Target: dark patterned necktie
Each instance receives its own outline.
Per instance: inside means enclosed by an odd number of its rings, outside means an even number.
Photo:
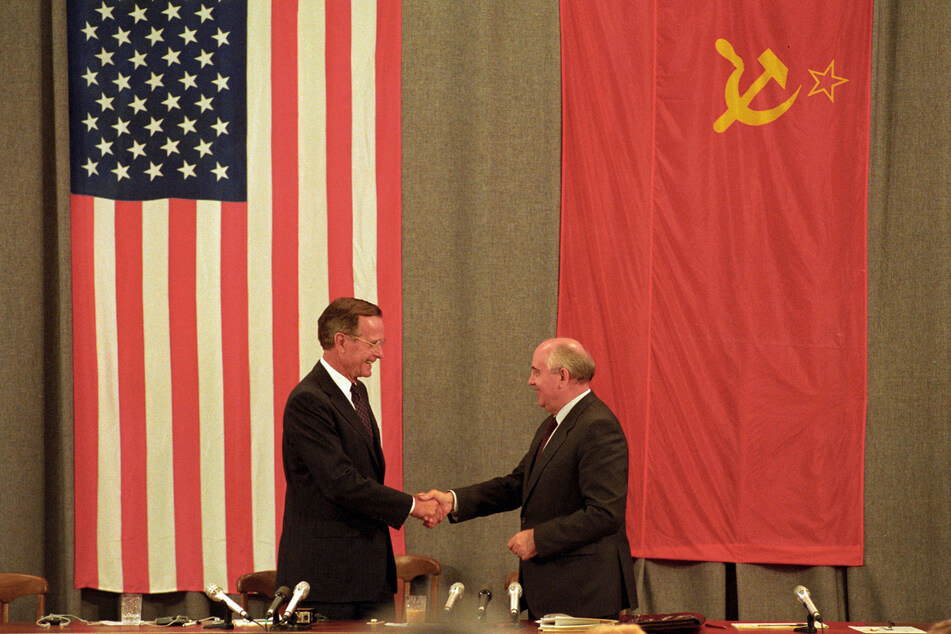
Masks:
[[[533,462],[533,466],[538,459],[552,434],[558,425],[555,417],[551,416],[548,420],[548,425],[542,439],[536,452],[535,458]]]
[[[359,382],[356,382],[351,385],[351,394],[353,405],[359,417],[363,423],[366,431],[371,438],[374,438],[373,429],[373,419],[369,404],[364,397],[362,392],[359,388]]]

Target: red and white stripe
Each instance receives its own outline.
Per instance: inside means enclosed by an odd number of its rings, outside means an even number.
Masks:
[[[76,587],[143,593],[201,589],[214,582],[233,591],[237,577],[248,571],[274,568],[282,514],[284,482],[280,454],[281,418],[286,395],[319,358],[315,319],[331,298],[349,294],[379,303],[385,314],[387,348],[369,389],[381,425],[390,486],[401,487],[400,104],[400,1],[250,1],[248,12],[248,203],[172,200],[121,202],[76,195],[72,197],[76,499]]]

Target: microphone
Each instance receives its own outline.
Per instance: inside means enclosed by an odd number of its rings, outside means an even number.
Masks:
[[[282,586],[276,590],[274,597],[266,613],[266,620],[271,620],[280,605],[290,596],[291,592],[287,586]]]
[[[492,598],[492,592],[490,587],[486,586],[481,589],[478,594],[479,598],[478,617],[476,618],[480,620],[485,617],[485,613],[488,605]]]
[[[463,595],[464,591],[464,584],[457,582],[450,587],[448,598],[444,608],[445,612],[449,613],[453,608],[455,601]]]
[[[208,597],[217,602],[223,602],[232,611],[238,614],[243,618],[247,620],[251,620],[248,612],[235,602],[223,591],[221,587],[216,584],[209,584],[206,590],[206,593]]]
[[[518,581],[514,581],[509,586],[507,590],[509,597],[509,610],[513,620],[517,620],[518,616],[520,612],[519,599],[522,595],[522,588]]]
[[[296,585],[292,596],[288,605],[283,614],[283,621],[287,621],[294,613],[299,602],[305,598],[309,593],[310,588],[309,583],[305,581],[301,581]]]
[[[820,614],[812,600],[808,589],[802,585],[798,585],[794,591],[798,599],[806,608],[810,616],[816,621],[821,623],[822,621]]]

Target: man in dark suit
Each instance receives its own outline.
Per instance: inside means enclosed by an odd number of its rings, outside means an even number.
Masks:
[[[520,558],[520,581],[524,590],[523,603],[532,619],[551,613],[565,613],[578,617],[617,618],[620,610],[637,606],[632,560],[625,527],[628,463],[627,442],[618,421],[608,407],[588,388],[594,373],[594,361],[579,343],[570,339],[551,339],[540,344],[533,355],[529,384],[537,391],[538,405],[552,414],[539,427],[525,456],[509,475],[444,493],[434,490],[422,497],[437,499],[453,523],[521,507],[521,530],[508,541],[508,548]]]
[[[414,500],[413,496],[383,485],[385,468],[379,430],[367,399],[367,389],[357,379],[370,376],[374,362],[383,358],[383,323],[381,310],[372,303],[352,298],[340,298],[331,303],[318,319],[318,338],[324,354],[309,374],[292,391],[285,406],[282,444],[286,489],[282,533],[279,546],[276,585],[293,588],[302,580],[310,584],[309,596],[300,604],[332,619],[362,619],[392,613],[397,571],[388,527],[399,528],[410,515],[435,521],[440,517],[435,501]]]

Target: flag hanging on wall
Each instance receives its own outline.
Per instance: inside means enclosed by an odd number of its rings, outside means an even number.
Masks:
[[[627,527],[634,556],[669,559],[816,565],[860,565],[863,560],[863,468],[866,395],[866,231],[872,0],[772,2],[726,1],[699,5],[691,0],[562,2],[563,120],[563,206],[558,332],[586,342],[599,364],[595,388],[618,412],[632,448]]]
[[[68,5],[72,254],[74,337],[76,587],[146,593],[202,589],[212,582],[232,590],[240,574],[275,567],[284,491],[280,446],[282,411],[287,394],[320,357],[316,319],[331,298],[354,295],[380,304],[392,346],[369,388],[382,430],[388,485],[401,488],[400,105],[400,1],[351,2],[347,0],[248,0],[153,2],[71,0]]]

